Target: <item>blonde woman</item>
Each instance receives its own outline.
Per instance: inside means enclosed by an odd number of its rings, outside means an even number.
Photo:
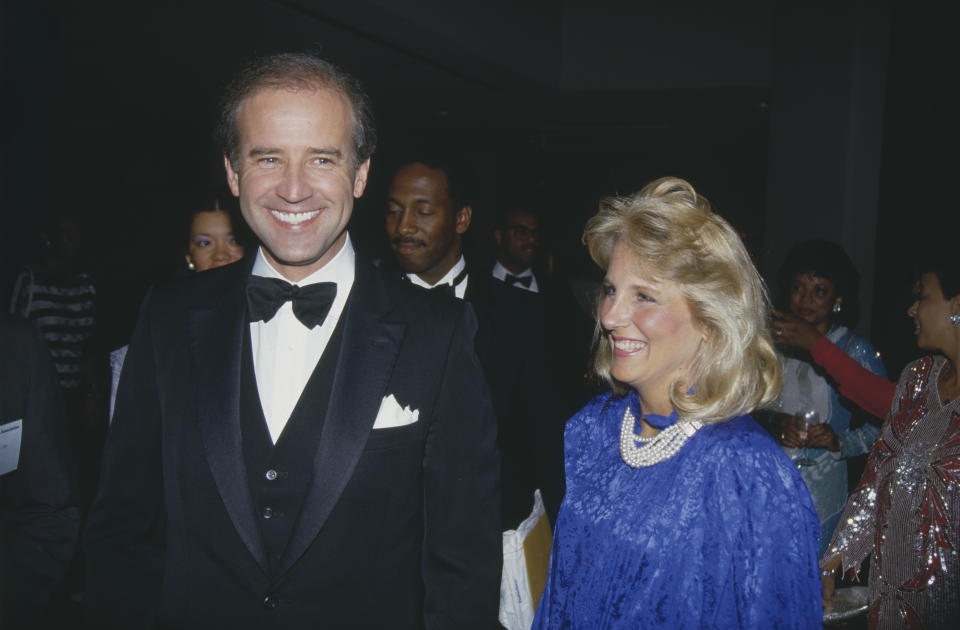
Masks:
[[[605,199],[585,229],[584,240],[594,260],[606,271],[598,314],[594,371],[610,384],[611,392],[595,398],[568,422],[565,435],[566,492],[556,526],[547,584],[533,628],[821,628],[821,606],[817,560],[818,519],[803,480],[779,447],[747,414],[776,398],[782,380],[767,323],[768,299],[762,281],[736,233],[685,180],[664,177],[634,195]]]

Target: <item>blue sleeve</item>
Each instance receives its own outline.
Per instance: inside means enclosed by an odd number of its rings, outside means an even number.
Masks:
[[[717,554],[723,547],[734,550],[724,566],[722,562],[715,563],[708,557],[703,566],[716,568],[713,587],[717,601],[715,619],[703,621],[706,628],[769,628],[818,629],[822,627],[822,605],[818,563],[818,546],[819,522],[808,491],[796,470],[781,453],[771,451],[776,445],[765,437],[752,432],[724,454],[726,464],[718,468],[718,535]]]
[[[571,487],[571,476],[568,471],[582,456],[585,436],[601,418],[604,407],[613,395],[609,393],[604,393],[593,398],[581,409],[566,421],[564,435],[564,452],[565,480],[569,491]],[[575,537],[571,537],[568,545],[565,537],[566,533],[560,525],[559,515],[554,526],[546,584],[535,610],[535,615],[531,630],[545,630],[554,626],[556,613],[552,611],[555,586],[554,581],[563,579],[557,574],[556,559],[558,554],[575,553],[576,545]],[[561,505],[561,514],[565,506]]]
[[[849,429],[837,436],[841,446],[841,457],[846,458],[869,453],[876,438],[879,433],[879,426],[869,421],[856,428]],[[863,367],[880,376],[887,377],[886,371],[879,354],[869,340],[858,335],[852,335],[850,339],[843,347],[844,352]]]

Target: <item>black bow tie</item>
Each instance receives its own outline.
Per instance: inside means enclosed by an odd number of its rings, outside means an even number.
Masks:
[[[251,321],[262,321],[267,322],[273,318],[280,307],[288,301],[293,302],[293,313],[303,325],[311,329],[323,322],[331,307],[337,292],[337,285],[333,282],[324,282],[311,284],[300,287],[276,278],[269,278],[253,275],[248,278],[246,289],[248,309]]]
[[[518,276],[508,273],[505,276],[504,280],[508,285],[519,284],[523,285],[526,289],[530,287],[533,279],[533,275]]]
[[[450,296],[451,297],[456,297],[455,286],[447,283],[442,283],[429,288],[428,290],[432,292]]]

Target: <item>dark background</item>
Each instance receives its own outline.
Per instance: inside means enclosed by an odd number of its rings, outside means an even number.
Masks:
[[[903,314],[911,300],[910,262],[932,233],[956,233],[955,101],[947,98],[956,76],[956,36],[948,38],[945,1],[720,3],[708,0],[556,2],[365,0],[337,3],[314,0],[213,0],[209,2],[2,2],[2,152],[0,156],[0,302],[19,267],[37,257],[37,232],[52,211],[65,208],[83,217],[87,261],[102,297],[100,314],[113,346],[125,343],[143,289],[181,264],[183,206],[192,193],[224,178],[210,135],[219,91],[232,72],[253,54],[315,48],[359,77],[373,97],[382,136],[367,193],[356,207],[351,229],[359,248],[377,256],[383,251],[382,207],[391,167],[412,144],[442,138],[460,149],[479,183],[471,238],[474,251],[488,247],[492,216],[515,199],[533,199],[550,231],[550,244],[569,269],[584,261],[578,236],[601,195],[634,192],[650,179],[669,174],[687,178],[741,231],[770,282],[788,247],[811,236],[841,242],[863,275],[861,331],[871,336],[895,372],[914,354],[912,325]]]

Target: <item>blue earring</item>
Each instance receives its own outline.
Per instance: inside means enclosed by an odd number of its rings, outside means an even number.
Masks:
[[[953,314],[949,317],[952,323],[955,328],[960,327],[960,314]]]

